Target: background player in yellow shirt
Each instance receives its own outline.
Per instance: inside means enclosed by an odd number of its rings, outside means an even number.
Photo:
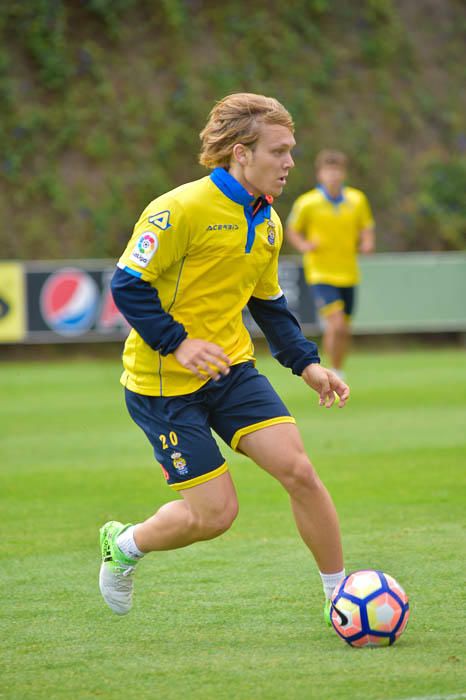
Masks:
[[[274,356],[318,393],[321,405],[332,406],[336,392],[343,407],[349,395],[349,388],[336,375],[321,366],[315,344],[305,339],[278,284],[278,257],[283,235],[280,220],[271,205],[273,197],[281,194],[293,162],[291,151],[295,144],[293,121],[283,106],[273,98],[239,92],[225,98],[215,106],[201,135],[202,147],[200,161],[213,173],[156,198],[143,212],[111,282],[115,302],[133,328],[125,344],[123,381],[128,412],[149,438],[168,484],[182,497],[165,504],[147,521],[131,526],[112,520],[100,528],[102,559],[99,583],[104,600],[116,614],[126,614],[131,609],[135,563],[148,552],[173,549],[216,537],[229,528],[239,511],[235,488],[225,460],[213,436],[212,429],[233,448],[244,453],[281,483],[289,494],[298,530],[319,566],[327,601],[344,571],[338,518],[330,497],[307,457],[295,421],[266,378],[255,369],[252,342],[242,320],[242,309],[247,305],[265,334]]]
[[[375,235],[374,222],[367,198],[362,191],[344,185],[347,169],[347,158],[341,151],[323,150],[318,155],[315,162],[318,186],[300,196],[295,202],[287,222],[287,237],[292,246],[302,254],[306,282],[311,286],[315,303],[324,322],[323,347],[327,357],[335,371],[340,374],[349,348],[351,328],[350,321],[354,306],[356,286],[360,280],[356,254],[371,254],[375,248]]]

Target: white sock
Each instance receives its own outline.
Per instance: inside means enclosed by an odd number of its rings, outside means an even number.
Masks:
[[[330,599],[334,590],[337,585],[345,576],[345,568],[342,571],[331,574],[326,574],[319,572],[322,580],[323,588],[326,598]]]
[[[130,526],[121,533],[117,538],[116,543],[118,547],[126,557],[133,559],[139,559],[143,557],[144,553],[140,551],[135,542],[134,537],[134,532],[135,526]]]

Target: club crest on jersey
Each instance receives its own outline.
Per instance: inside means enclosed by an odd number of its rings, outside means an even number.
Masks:
[[[135,262],[141,267],[146,267],[155,253],[158,247],[158,241],[156,236],[153,233],[145,231],[139,238],[131,254],[130,259]]]
[[[275,229],[275,223],[270,219],[266,219],[267,225],[267,239],[270,245],[274,245],[275,243],[276,232]]]
[[[162,230],[165,230],[171,227],[170,220],[170,211],[165,210],[152,215],[148,218],[148,222]]]
[[[182,456],[180,452],[173,452],[171,455],[172,462],[175,469],[179,475],[185,475],[189,472],[186,464],[186,460]]]

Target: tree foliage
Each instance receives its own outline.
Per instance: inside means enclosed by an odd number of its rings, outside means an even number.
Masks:
[[[285,217],[294,198],[313,185],[312,161],[320,147],[340,147],[351,156],[351,183],[366,190],[375,210],[382,249],[444,249],[464,247],[464,231],[456,198],[462,196],[464,139],[461,120],[462,40],[461,10],[456,0],[433,4],[431,14],[394,0],[363,0],[357,5],[330,0],[296,0],[292,3],[254,2],[254,7],[242,0],[162,0],[156,3],[146,0],[11,0],[0,5],[0,150],[0,203],[2,247],[5,255],[18,258],[117,256],[142,208],[157,194],[204,173],[197,164],[198,134],[214,101],[231,92],[244,90],[274,95],[290,109],[297,125],[296,167],[287,190],[276,206]]]

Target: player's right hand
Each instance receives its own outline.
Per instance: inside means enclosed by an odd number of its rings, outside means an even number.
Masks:
[[[173,354],[179,363],[198,377],[204,380],[209,377],[216,381],[223,375],[229,374],[231,361],[220,346],[214,343],[198,339],[194,339],[186,338],[175,350]]]

